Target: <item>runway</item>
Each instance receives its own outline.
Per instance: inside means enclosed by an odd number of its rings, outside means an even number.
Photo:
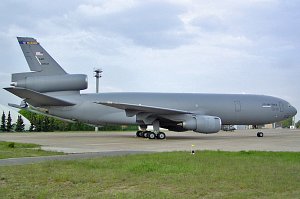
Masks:
[[[123,151],[140,152],[153,152],[176,151],[190,151],[193,144],[193,150],[211,150],[234,151],[248,150],[265,151],[300,151],[300,130],[278,129],[265,129],[263,130],[259,130],[264,132],[264,137],[256,137],[256,133],[258,130],[241,130],[233,132],[226,132],[222,131],[215,134],[200,134],[192,132],[166,132],[167,139],[163,140],[153,140],[135,137],[135,132],[67,132],[39,133],[0,133],[0,140],[4,141],[8,141],[28,143],[35,143],[41,145],[43,150],[58,151],[69,153],[111,152],[119,152]]]

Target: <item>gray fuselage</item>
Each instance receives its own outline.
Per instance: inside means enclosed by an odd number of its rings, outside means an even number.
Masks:
[[[191,112],[198,115],[207,115],[221,117],[222,124],[226,125],[230,124],[235,125],[239,125],[243,124],[252,125],[266,124],[280,121],[296,114],[297,110],[286,101],[279,98],[269,96],[261,95],[235,94],[211,94],[177,93],[102,93],[100,94],[89,94],[73,95],[59,96],[61,99],[73,102],[76,106],[66,107],[49,107],[49,114],[55,115],[60,117],[84,122],[97,125],[116,124],[136,124],[136,117],[127,117],[124,110],[119,109],[98,104],[95,102],[105,102],[109,101],[114,102],[119,102],[131,104],[136,104],[182,110]]]

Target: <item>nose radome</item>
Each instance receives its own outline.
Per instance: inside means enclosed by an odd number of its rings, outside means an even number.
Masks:
[[[294,117],[297,113],[297,109],[294,107],[292,107],[292,112]]]

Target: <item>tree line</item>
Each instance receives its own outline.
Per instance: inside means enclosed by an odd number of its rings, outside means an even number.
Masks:
[[[94,127],[81,123],[78,122],[74,123],[67,122],[43,115],[35,113],[25,110],[20,110],[19,113],[24,116],[24,117],[30,121],[30,125],[29,130],[31,132],[42,132],[63,131],[90,131],[94,129]]]
[[[279,122],[279,125],[283,128],[291,128],[289,127],[293,125],[293,118],[289,118],[285,120]],[[295,123],[295,127],[298,128],[300,128],[300,119],[299,121]]]
[[[64,121],[50,117],[25,110],[20,110],[19,113],[29,120],[31,124],[29,130],[31,132],[42,132],[63,131],[93,131],[95,127],[81,122],[75,122],[73,123]],[[99,131],[117,131],[138,130],[138,128],[136,125],[122,126],[116,125],[112,125],[114,126],[106,126],[99,128]]]
[[[7,119],[4,111],[3,111],[1,119],[0,131],[3,132],[13,132],[11,131],[21,132],[25,131],[25,125],[23,120],[21,116],[22,115],[18,115],[17,121],[16,123],[12,123],[12,120],[10,110],[8,113]]]
[[[295,124],[296,128],[300,128],[300,120]]]

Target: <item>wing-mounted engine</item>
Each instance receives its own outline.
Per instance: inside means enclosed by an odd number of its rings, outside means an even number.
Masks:
[[[36,72],[32,72],[34,73],[20,73],[14,74],[12,75],[12,79],[13,83],[11,85],[19,88],[23,88],[33,90],[39,92],[46,92],[67,91],[77,91],[86,89],[88,86],[87,76],[82,74],[73,74],[51,75],[47,76],[33,75],[35,74],[39,74]]]
[[[219,117],[213,116],[201,115],[197,115],[188,119],[182,123],[182,127],[185,129],[190,130],[192,130],[199,133],[205,133],[207,134],[212,133],[216,133],[220,131],[221,129],[221,120]]]

